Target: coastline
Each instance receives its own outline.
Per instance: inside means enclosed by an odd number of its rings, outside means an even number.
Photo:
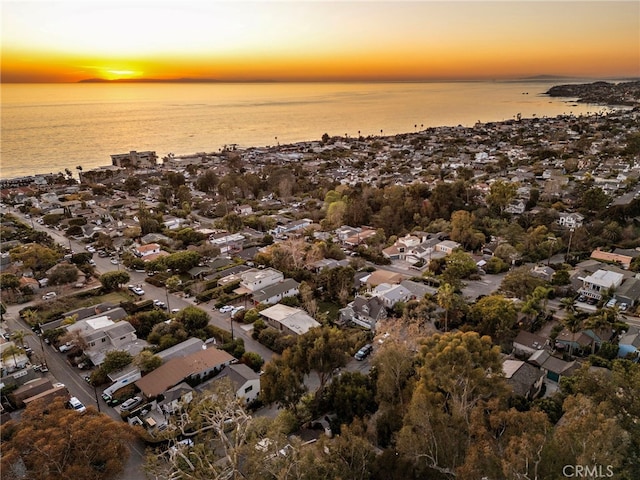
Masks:
[[[544,115],[552,111],[580,115],[605,111],[602,104],[590,103],[576,109],[576,97],[551,97],[546,80],[532,79],[539,92],[530,90],[525,83],[503,83],[496,91],[487,82],[459,84],[431,83],[423,87],[417,84],[389,84],[390,90],[377,85],[354,88],[352,84],[336,90],[334,84],[317,89],[305,86],[294,95],[280,93],[272,99],[260,97],[265,93],[253,93],[233,99],[226,105],[223,100],[212,103],[201,95],[175,100],[175,104],[162,102],[133,116],[129,116],[129,103],[105,104],[105,113],[99,113],[93,106],[94,98],[82,92],[80,107],[71,105],[74,109],[85,108],[68,123],[65,117],[41,120],[39,116],[20,130],[3,132],[3,167],[0,178],[4,180],[50,174],[55,175],[68,169],[74,172],[79,164],[85,169],[100,168],[110,164],[108,155],[132,150],[157,152],[163,157],[177,151],[180,156],[191,156],[201,152],[218,152],[230,145],[236,145],[243,149],[272,148],[317,140],[322,134],[356,136],[385,138],[424,131],[428,128],[449,128],[455,125],[473,126],[481,118],[483,123],[507,122],[516,115],[522,118],[553,118],[561,115]],[[469,101],[490,92],[492,97],[483,99],[485,105],[491,105],[492,112],[470,108]],[[433,106],[420,104],[424,99],[425,91],[430,95],[441,95]],[[467,103],[457,100],[450,106],[447,99],[465,91]],[[123,129],[131,122],[131,127],[118,136],[116,119],[122,117]],[[157,95],[168,93],[171,86],[156,85]],[[93,115],[94,110],[99,120],[89,125],[83,115]],[[117,91],[139,89],[139,85],[123,85]],[[427,122],[423,125],[410,119],[427,115]],[[54,103],[54,110],[63,108],[67,103]],[[109,86],[95,85],[99,89],[110,92]],[[12,145],[14,138],[22,138],[20,145]],[[272,92],[270,84],[263,89],[258,92]],[[217,85],[202,87],[206,93]],[[46,107],[45,114],[51,114],[49,103]],[[384,97],[390,93],[394,103]],[[35,136],[41,129],[45,135]],[[504,98],[503,92],[508,92],[510,97]],[[544,102],[545,97],[550,99],[546,106]]]

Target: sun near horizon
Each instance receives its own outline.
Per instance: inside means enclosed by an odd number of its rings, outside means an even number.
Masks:
[[[99,0],[56,2],[9,0],[2,3],[2,83],[73,82],[92,79],[111,80],[171,80],[180,79],[228,81],[392,81],[506,79],[545,75],[590,78],[640,78],[640,1],[492,2],[475,1],[425,2],[372,1],[336,2],[217,1],[153,2],[147,0],[106,2]]]

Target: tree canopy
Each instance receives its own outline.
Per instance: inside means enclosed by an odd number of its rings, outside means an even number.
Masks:
[[[113,420],[89,406],[83,415],[74,410],[65,408],[63,399],[57,399],[50,403],[36,402],[29,405],[23,413],[19,422],[11,421],[3,426],[2,458],[1,462],[3,479],[7,480],[28,478],[35,480],[56,480],[66,478],[77,480],[105,480],[118,477],[122,473],[129,454],[129,443],[132,439],[132,433],[127,424]]]

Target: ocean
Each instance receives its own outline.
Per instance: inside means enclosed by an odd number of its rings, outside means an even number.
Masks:
[[[233,143],[240,147],[265,146],[320,139],[325,132],[332,136],[385,135],[413,132],[430,127],[464,125],[512,119],[519,114],[523,117],[549,117],[570,113],[577,115],[606,111],[606,107],[576,103],[568,99],[551,98],[543,94],[556,82],[453,82],[449,83],[240,83],[70,84],[2,84],[0,167],[0,179],[75,169],[80,164],[84,170],[111,164],[110,154],[152,150],[161,158],[171,152],[176,156],[202,152],[215,152]]]

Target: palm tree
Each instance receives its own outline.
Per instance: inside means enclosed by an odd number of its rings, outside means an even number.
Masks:
[[[560,300],[561,307],[568,313],[573,313],[574,315],[577,311],[575,304],[575,300],[571,297],[565,297]]]
[[[14,357],[13,358],[13,361],[14,369],[17,369],[17,362],[16,355],[19,355],[23,353],[23,350],[19,347],[14,344],[9,346],[3,350],[2,355],[2,359],[5,360],[10,356]]]
[[[39,317],[38,313],[34,310],[30,309],[28,309],[21,313],[23,318],[30,326],[33,326],[39,324]]]
[[[24,338],[27,336],[33,335],[29,332],[27,332],[23,330],[17,330],[11,333],[11,340],[18,343],[20,347],[24,348]]]
[[[569,358],[573,357],[572,356],[573,350],[573,343],[575,338],[575,334],[582,330],[583,319],[576,315],[570,313],[562,319],[562,323],[565,328],[572,334],[570,341]]]
[[[595,352],[595,343],[596,331],[600,330],[611,325],[610,321],[606,314],[599,314],[588,317],[584,323],[585,328],[590,329],[592,332],[591,353],[594,354]]]
[[[437,292],[437,302],[439,306],[445,310],[444,325],[444,331],[447,332],[448,330],[448,325],[449,313],[453,308],[455,304],[456,300],[456,296],[454,287],[448,283],[443,283],[440,287]]]

